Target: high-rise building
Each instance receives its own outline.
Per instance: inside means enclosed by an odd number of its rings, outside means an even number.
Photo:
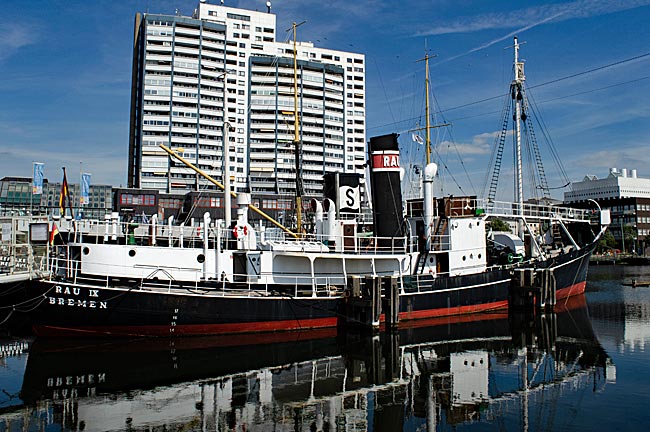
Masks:
[[[201,2],[191,17],[137,13],[135,23],[128,183],[129,187],[151,188],[168,193],[179,193],[215,187],[176,160],[172,161],[158,144],[165,144],[219,181],[223,180],[224,123],[231,125],[226,135],[229,143],[230,179],[235,191],[249,189],[254,195],[278,200],[275,208],[282,208],[286,198],[295,193],[296,161],[294,138],[297,111],[301,169],[305,195],[321,196],[323,175],[328,172],[365,173],[365,57],[361,54],[318,48],[309,42],[294,42],[293,31],[277,33],[276,16],[269,11],[252,11]],[[296,49],[297,107],[294,101],[294,45]]]

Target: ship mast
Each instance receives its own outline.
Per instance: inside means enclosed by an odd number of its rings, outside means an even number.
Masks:
[[[430,134],[430,130],[429,93],[429,55],[426,53],[425,58],[425,104],[426,126],[426,165],[424,166],[428,166],[430,162],[431,146]]]
[[[436,125],[430,125],[430,104],[429,97],[430,89],[429,66],[429,59],[437,56],[426,53],[424,58],[416,61],[418,62],[425,61],[425,114],[426,118],[425,122],[426,140],[425,155],[426,157],[425,162],[425,167],[431,163],[431,140],[430,133],[431,129],[442,127],[451,125],[447,123]],[[417,131],[422,130],[422,128],[416,128],[411,131]]]
[[[299,135],[299,129],[300,125],[299,121],[298,98],[298,84],[297,63],[296,28],[305,23],[305,21],[298,23],[292,22],[293,40],[293,58],[294,80],[294,140],[295,164],[296,176],[295,180],[296,196],[295,200],[296,210],[296,231],[300,237],[302,230],[302,197],[303,193],[302,170],[302,148]]]
[[[514,151],[515,163],[515,200],[521,215],[523,208],[523,180],[521,142],[521,115],[523,111],[523,100],[522,87],[525,79],[524,72],[524,63],[519,61],[518,55],[519,51],[518,37],[514,37],[514,70],[515,74],[514,79],[511,85],[511,92],[512,96],[515,100],[514,127],[515,139],[515,147]]]

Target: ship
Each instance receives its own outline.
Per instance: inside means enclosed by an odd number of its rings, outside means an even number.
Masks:
[[[530,304],[542,308],[552,308],[558,301],[584,293],[590,257],[609,222],[609,212],[598,209],[574,209],[545,202],[523,202],[522,173],[517,173],[515,202],[497,201],[491,192],[486,199],[475,196],[433,196],[437,165],[427,158],[422,185],[423,197],[404,201],[400,185],[400,150],[396,133],[370,138],[368,154],[372,224],[366,225],[361,216],[359,179],[343,172],[325,175],[324,198],[308,202],[312,217],[308,229],[302,224],[299,137],[296,132],[297,212],[296,227],[287,228],[252,205],[249,193],[235,193],[162,144],[160,148],[224,190],[225,218],[214,220],[206,212],[201,220],[178,224],[171,218],[159,221],[156,214],[145,225],[122,220],[118,214],[107,215],[104,220],[59,221],[58,229],[67,232],[67,242],[54,248],[50,276],[40,281],[35,296],[40,302],[33,315],[33,331],[40,336],[170,336],[239,334],[332,328],[342,325],[393,326],[414,320],[504,310],[515,305]],[[515,137],[521,136],[518,129],[527,108],[523,99],[523,64],[518,61],[518,44],[515,37],[515,78],[510,86],[515,115]],[[237,216],[231,220],[231,197],[237,198]],[[254,223],[248,216],[253,210],[267,222]],[[505,223],[515,232],[497,229]],[[514,147],[521,159],[521,142]]]
[[[15,394],[16,404],[0,413],[0,427],[12,430],[28,424],[89,430],[157,429],[254,430],[340,430],[342,425],[359,430],[419,430],[492,423],[497,419],[507,425],[575,424],[575,413],[588,412],[584,401],[599,397],[616,378],[616,367],[597,339],[591,326],[584,295],[571,298],[554,312],[535,314],[492,313],[440,318],[427,324],[417,321],[395,333],[383,332],[379,336],[325,332],[282,332],[272,338],[249,335],[245,337],[210,336],[170,340],[158,338],[96,339],[36,339],[21,358],[26,366],[12,369],[25,375]]]

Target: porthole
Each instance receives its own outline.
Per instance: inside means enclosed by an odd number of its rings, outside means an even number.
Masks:
[[[473,259],[473,254],[470,254],[470,259]]]
[[[481,259],[482,255],[479,253],[477,257],[479,259]]]
[[[200,254],[197,256],[197,260],[200,264],[201,263],[205,262],[205,258],[204,254]]]
[[[134,257],[136,255],[136,251],[134,249],[130,249],[132,250],[129,250],[128,254],[130,257]]]
[[[83,253],[84,255],[88,255],[90,251],[88,247],[84,247],[83,249]]]
[[[466,256],[463,256],[462,259],[464,262],[466,260]]]

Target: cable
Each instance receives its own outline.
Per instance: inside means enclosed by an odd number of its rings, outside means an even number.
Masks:
[[[595,68],[556,79],[532,86],[528,86],[528,89],[536,88],[552,84],[576,77],[603,70],[626,63],[648,57],[650,56],[650,52],[649,52]],[[486,102],[506,96],[507,92],[499,95],[460,105],[449,108],[433,113],[434,114],[451,111]],[[392,122],[383,125],[368,127],[368,131],[381,128],[388,127],[398,124],[412,122],[419,117],[410,117],[412,118]],[[594,91],[643,80],[649,77],[644,77],[639,79],[629,81],[593,90]],[[472,117],[463,117],[467,119]],[[471,116],[476,117],[481,115]]]

